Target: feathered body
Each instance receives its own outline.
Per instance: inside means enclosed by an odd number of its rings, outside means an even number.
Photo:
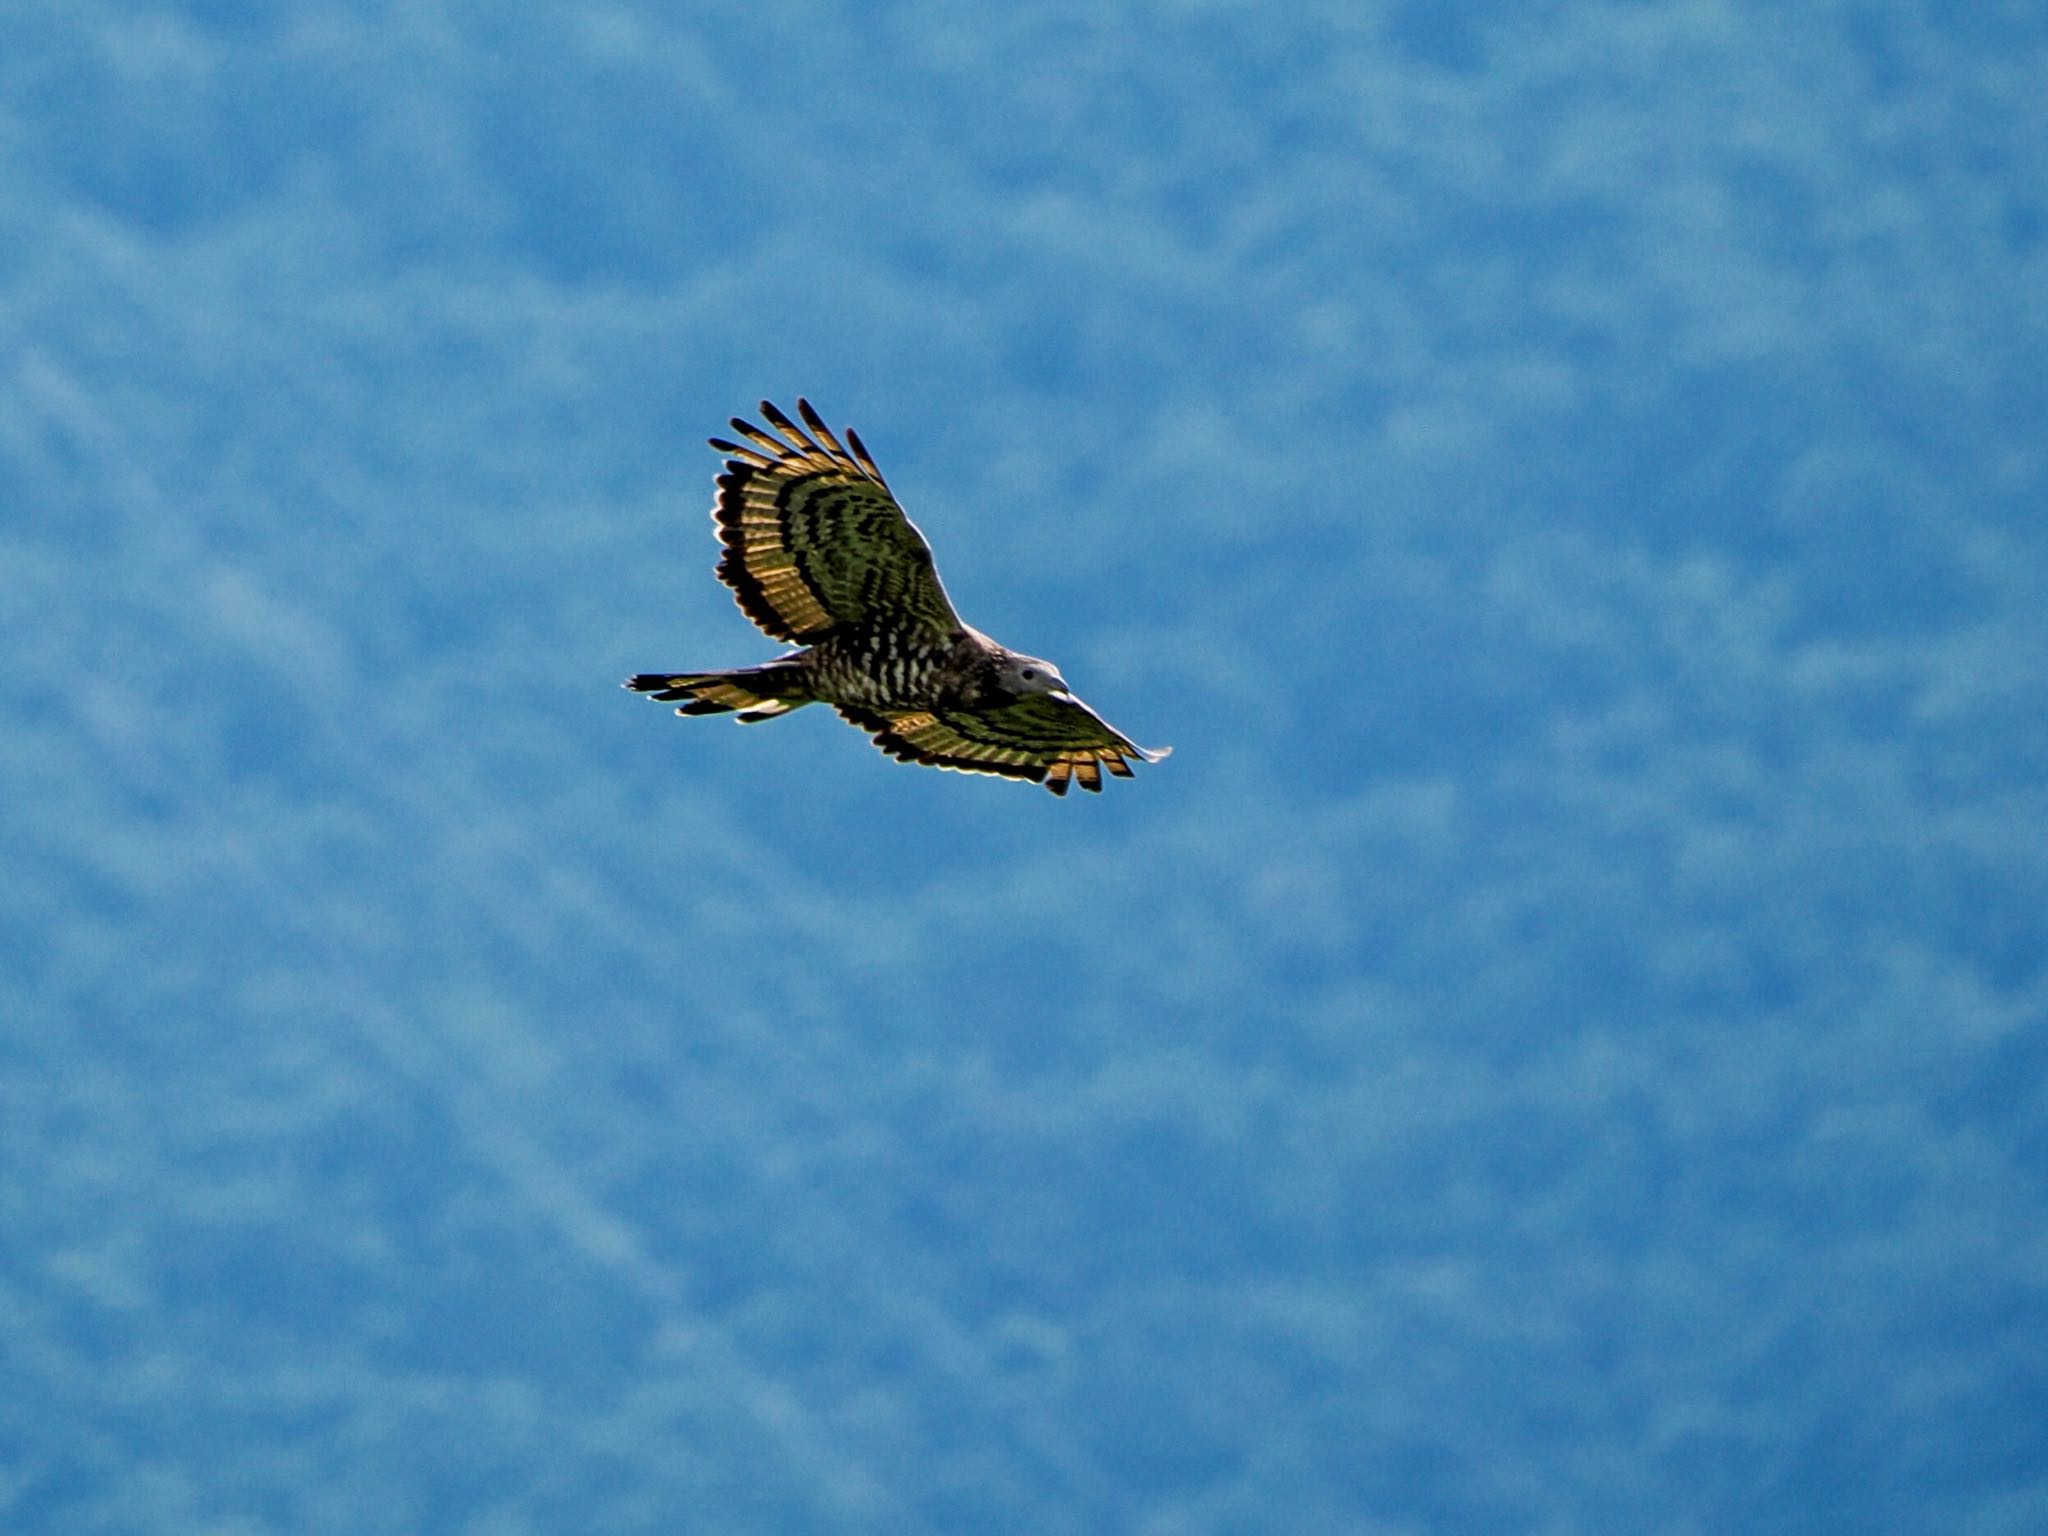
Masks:
[[[978,709],[999,703],[1004,695],[999,680],[1003,649],[977,632],[963,629],[950,648],[933,647],[888,625],[871,625],[830,635],[799,654],[817,700],[835,705],[874,709],[937,708]]]
[[[760,408],[779,437],[736,417],[732,425],[746,444],[713,438],[712,446],[728,455],[713,513],[725,549],[717,571],[749,618],[773,638],[800,643],[801,648],[760,666],[714,672],[641,674],[624,685],[679,704],[679,715],[735,712],[743,723],[768,719],[815,701],[831,705],[896,758],[947,768],[1038,780],[1059,795],[1075,780],[1099,792],[1102,773],[1131,777],[1128,758],[1156,761],[1167,753],[1137,747],[1073,696],[1052,664],[1010,650],[960,621],[940,584],[929,547],[895,500],[857,435],[849,431],[843,447],[806,401],[798,400],[801,428],[767,401]]]

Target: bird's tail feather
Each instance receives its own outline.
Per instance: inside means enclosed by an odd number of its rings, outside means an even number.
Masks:
[[[782,663],[770,663],[762,666],[712,672],[639,674],[626,680],[623,686],[664,701],[680,700],[676,712],[680,715],[707,715],[732,712],[745,724],[770,719],[813,701],[805,685],[802,668]]]

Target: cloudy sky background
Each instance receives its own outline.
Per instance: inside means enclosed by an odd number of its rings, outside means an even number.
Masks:
[[[673,1532],[2031,1533],[2048,1527],[2048,75],[2048,17],[2022,3],[1076,4],[5,3],[0,13],[0,1525],[25,1532]],[[900,767],[816,711],[757,729],[679,719],[615,687],[627,672],[770,655],[711,576],[709,434],[762,397],[802,394],[860,430],[931,540],[966,617],[1062,669],[1115,722],[1176,756],[1095,798]]]

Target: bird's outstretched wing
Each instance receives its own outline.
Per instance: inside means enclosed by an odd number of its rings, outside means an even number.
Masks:
[[[1001,775],[1043,782],[1055,795],[1064,795],[1074,780],[1090,791],[1100,792],[1104,770],[1114,776],[1133,777],[1129,757],[1156,763],[1172,750],[1139,748],[1069,693],[1023,695],[988,708],[879,712],[840,706],[841,716],[872,735],[881,749],[897,759],[960,771]]]
[[[760,407],[774,434],[737,417],[731,423],[745,443],[713,438],[710,445],[728,455],[713,514],[725,549],[717,570],[749,618],[774,639],[811,643],[840,626],[870,624],[947,638],[962,626],[935,572],[930,547],[897,503],[857,434],[849,430],[843,447],[806,400],[798,400],[799,426],[767,400]]]

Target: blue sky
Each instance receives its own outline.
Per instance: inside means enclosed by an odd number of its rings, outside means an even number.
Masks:
[[[0,89],[0,1325],[0,1526],[40,1531],[1644,1532],[2032,1532],[2047,1523],[2048,711],[2047,25],[2019,6],[1681,4],[1148,6],[121,5],[12,5]],[[923,529],[968,620],[1061,669],[1112,721],[1176,756],[1095,798],[901,767],[816,710],[756,730],[674,717],[615,686],[639,669],[745,663],[771,654],[712,577],[710,434],[758,400],[803,395],[860,431]]]

